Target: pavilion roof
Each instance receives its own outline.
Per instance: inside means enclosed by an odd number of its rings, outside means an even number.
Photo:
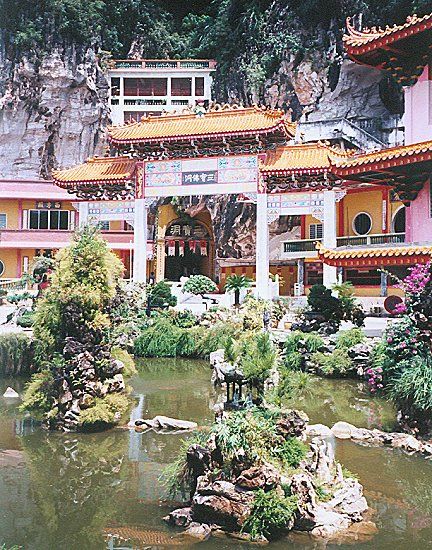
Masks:
[[[341,150],[323,143],[312,143],[289,145],[277,148],[277,149],[268,153],[266,160],[261,166],[261,171],[264,175],[307,174],[323,173],[329,171],[332,165],[348,160],[352,157],[352,153]]]
[[[354,156],[347,158],[331,159],[331,162],[333,171],[340,175],[351,175],[364,173],[371,169],[378,170],[407,165],[411,165],[415,162],[421,162],[432,161],[432,140],[408,145],[394,147]]]
[[[432,245],[396,245],[384,247],[352,247],[333,249],[326,248],[321,243],[317,243],[317,247],[319,258],[326,264],[335,266],[354,267],[359,265],[364,266],[397,265],[401,265],[426,262],[432,259]]]
[[[98,184],[120,184],[132,180],[136,169],[136,161],[127,157],[96,157],[89,159],[83,164],[67,169],[53,171],[52,176],[55,183],[60,187],[70,190],[74,190],[87,184],[91,185]]]
[[[281,130],[289,139],[295,135],[296,124],[288,121],[284,113],[278,110],[263,109],[255,106],[250,108],[223,109],[206,113],[199,116],[195,114],[175,115],[142,118],[140,122],[118,126],[113,126],[108,129],[109,139],[113,145],[144,143],[145,144],[207,138],[221,138],[235,136],[251,136],[269,134]]]
[[[347,19],[347,32],[343,38],[348,55],[353,61],[390,72],[397,81],[404,85],[413,85],[422,72],[427,63],[431,53],[432,43],[432,13],[419,17],[415,15],[409,16],[404,24],[389,26],[383,29],[375,27],[356,30],[352,24],[350,18]]]

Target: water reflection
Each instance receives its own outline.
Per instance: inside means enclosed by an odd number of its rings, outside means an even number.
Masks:
[[[0,542],[10,546],[20,544],[27,550],[96,550],[104,548],[160,548],[179,544],[179,540],[171,537],[176,534],[160,521],[170,507],[164,500],[164,489],[157,480],[163,469],[175,456],[183,436],[177,434],[137,433],[133,430],[113,430],[104,434],[76,435],[48,434],[17,412],[17,403],[7,403],[0,398]],[[360,477],[371,505],[376,511],[375,519],[380,530],[373,541],[362,544],[362,548],[383,550],[413,548],[420,549],[432,547],[432,514],[431,463],[425,459],[382,448],[371,449],[336,439],[335,446],[336,458]],[[207,363],[162,359],[140,363],[140,373],[132,380],[135,402],[132,418],[161,414],[196,421],[201,425],[210,424],[213,418],[212,405],[217,399],[209,383],[210,374]],[[342,419],[361,426],[389,425],[393,419],[391,407],[379,400],[370,400],[359,384],[350,381],[318,380],[313,386],[313,395],[295,404],[308,412],[312,422],[332,423]],[[212,540],[199,545],[204,549],[245,549],[250,546],[234,541]],[[284,548],[311,549],[317,545],[306,542],[287,543],[283,541],[270,546],[275,550]],[[16,381],[0,381],[0,391],[3,384],[22,391],[22,384]],[[110,533],[116,533],[129,541],[109,537]],[[354,548],[343,544],[337,548]]]

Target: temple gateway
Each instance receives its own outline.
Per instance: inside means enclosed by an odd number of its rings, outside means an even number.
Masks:
[[[404,87],[406,111],[404,121],[406,141],[404,145],[370,152],[347,150],[322,142],[303,143],[297,125],[282,111],[256,107],[218,106],[215,110],[200,108],[188,114],[155,117],[145,116],[138,121],[110,127],[108,131],[109,156],[90,159],[82,165],[53,172],[54,183],[78,197],[79,224],[123,220],[133,227],[133,250],[124,260],[128,275],[138,282],[144,282],[153,271],[157,279],[179,280],[182,276],[201,273],[215,279],[223,289],[225,278],[232,273],[243,273],[255,279],[257,295],[270,298],[270,273],[281,275],[281,295],[303,294],[313,283],[322,282],[328,286],[341,280],[354,282],[358,296],[387,296],[389,272],[402,277],[409,266],[428,261],[432,254],[432,214],[430,176],[432,169],[432,70],[430,60],[432,44],[432,14],[421,18],[411,17],[405,24],[384,29],[356,30],[348,20],[345,43],[348,54],[353,61],[388,72]],[[252,225],[254,234],[246,248],[237,243],[220,243],[214,217],[216,196],[244,204],[244,225]]]

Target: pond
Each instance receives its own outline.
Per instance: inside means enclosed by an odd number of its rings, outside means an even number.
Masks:
[[[160,520],[174,505],[164,500],[164,487],[157,481],[163,469],[175,456],[183,435],[149,433],[141,434],[120,429],[100,434],[48,434],[18,412],[18,402],[0,398],[0,543],[9,547],[16,543],[27,550],[88,550],[108,548],[166,548],[173,532]],[[427,548],[432,546],[432,464],[421,457],[410,457],[398,451],[380,448],[368,448],[344,441],[336,441],[336,456],[347,468],[358,475],[371,506],[376,511],[375,519],[380,531],[372,541],[362,544],[362,549]],[[136,405],[133,415],[150,417],[160,414],[196,421],[201,425],[211,424],[213,418],[212,407],[217,398],[210,384],[210,369],[204,361],[164,360],[145,360],[140,366],[140,374],[131,379]],[[388,404],[378,399],[370,399],[361,384],[353,381],[315,379],[312,388],[312,393],[297,404],[309,414],[312,422],[321,422],[329,425],[338,420],[346,420],[359,426],[391,428],[395,413]],[[204,549],[244,549],[252,546],[235,542],[214,539],[200,545]],[[269,545],[271,549],[278,550],[283,548],[310,549],[315,546],[302,543],[289,544],[285,541]],[[9,384],[21,392],[23,380],[4,380],[0,381],[0,396]],[[108,537],[113,533],[136,540],[134,544]],[[346,544],[337,548],[354,548]]]

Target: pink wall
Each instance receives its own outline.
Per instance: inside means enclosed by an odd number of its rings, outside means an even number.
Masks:
[[[420,78],[414,86],[404,88],[405,100],[405,113],[403,119],[405,130],[405,144],[407,145],[432,139],[432,80],[429,79],[432,72],[432,68],[426,66]]]
[[[430,187],[431,184],[429,180],[424,186],[417,197],[406,210],[406,236],[405,240],[408,242],[432,243],[432,223],[431,210]]]

